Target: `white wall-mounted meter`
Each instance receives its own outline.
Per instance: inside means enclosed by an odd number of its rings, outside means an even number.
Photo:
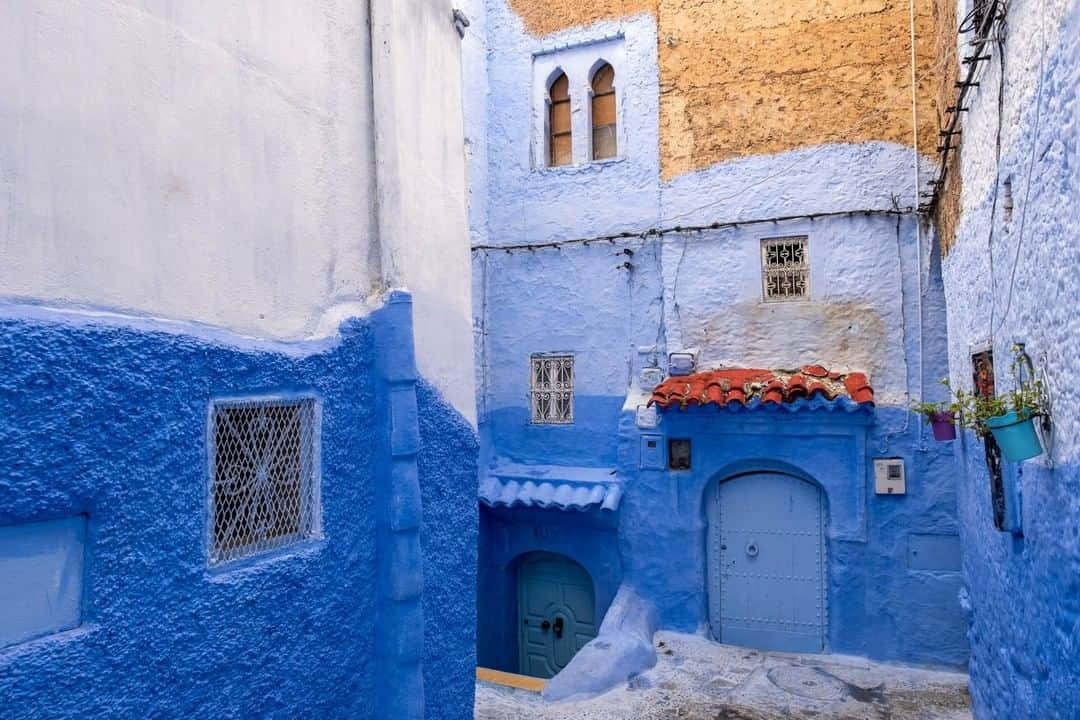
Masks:
[[[900,458],[880,458],[874,460],[875,482],[875,490],[877,495],[906,495],[906,483],[904,461]]]

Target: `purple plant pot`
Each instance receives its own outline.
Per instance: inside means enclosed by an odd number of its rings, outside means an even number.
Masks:
[[[935,440],[945,442],[955,440],[957,436],[955,424],[955,414],[952,412],[941,412],[931,415],[930,422]]]

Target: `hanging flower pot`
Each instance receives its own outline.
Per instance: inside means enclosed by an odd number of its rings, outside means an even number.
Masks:
[[[917,401],[912,404],[911,409],[922,416],[931,427],[933,436],[937,441],[944,442],[955,440],[957,436],[956,427],[958,423],[958,417],[968,402],[967,395],[961,391],[953,391],[947,378],[943,378],[940,382],[948,392],[948,398],[942,401],[936,402]]]
[[[951,441],[956,439],[957,435],[955,423],[955,413],[951,411],[944,411],[942,412],[936,412],[929,416],[931,426],[934,439],[938,441],[945,442]]]
[[[1039,456],[1043,451],[1034,427],[1034,416],[1026,411],[1010,411],[1002,415],[988,418],[984,422],[993,435],[1005,458],[1015,462],[1025,460]]]

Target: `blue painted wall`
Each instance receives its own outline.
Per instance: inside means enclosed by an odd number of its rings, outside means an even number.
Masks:
[[[587,511],[564,511],[533,508],[492,508],[481,504],[480,513],[480,566],[478,571],[479,593],[476,614],[479,629],[477,655],[480,666],[518,673],[518,624],[516,571],[521,558],[530,552],[547,551],[571,558],[583,566],[593,580],[598,623],[607,610],[622,579],[622,569],[618,551],[617,514],[594,507]]]
[[[831,649],[883,658],[959,667],[967,658],[959,570],[909,570],[907,556],[910,535],[958,536],[952,448],[932,442],[927,428],[905,408],[913,397],[934,397],[947,370],[944,294],[928,231],[904,210],[916,192],[912,149],[885,142],[823,145],[776,155],[741,158],[665,180],[660,173],[655,19],[648,13],[533,38],[503,0],[488,0],[486,17],[488,105],[466,130],[475,143],[484,143],[484,199],[473,204],[473,237],[489,248],[475,251],[473,269],[480,396],[481,473],[504,463],[572,466],[613,470],[626,485],[615,523],[616,542],[597,542],[581,514],[508,510],[481,513],[481,574],[505,566],[546,532],[588,569],[600,552],[620,574],[595,579],[599,595],[614,595],[617,582],[626,581],[660,610],[661,626],[695,631],[706,623],[703,496],[714,474],[733,463],[798,462],[819,448],[819,467],[806,469],[829,493]],[[638,380],[642,367],[665,366],[669,351],[697,349],[701,367],[791,368],[809,364],[868,373],[877,396],[877,411],[859,420],[812,412],[778,418],[776,431],[790,438],[772,448],[714,442],[703,466],[689,474],[638,471],[639,435],[632,411],[647,400]],[[569,352],[575,356],[575,423],[566,427],[529,424],[529,355],[542,352]],[[811,296],[807,302],[763,303],[761,296],[761,239],[804,234],[809,241]],[[544,101],[537,87],[556,66],[569,74],[574,112],[576,166],[545,169],[536,145]],[[604,163],[586,163],[587,71],[600,58],[615,65],[620,158]],[[871,470],[874,457],[903,457],[910,487],[907,497],[874,498]],[[734,421],[705,412],[663,420],[659,433],[679,432],[711,442]],[[595,237],[626,232],[615,241],[507,251],[504,246]],[[731,227],[653,236],[647,229],[739,222]],[[851,442],[822,439],[840,427]],[[925,157],[918,168],[924,176],[934,165]],[[481,627],[481,662],[489,644]]]
[[[909,538],[917,534],[957,536],[955,498],[947,481],[948,457],[938,452],[906,457],[907,495],[879,496],[874,493],[872,457],[899,410],[891,409],[865,410],[846,406],[790,411],[766,407],[735,411],[711,407],[664,411],[660,429],[666,437],[691,438],[693,459],[690,471],[634,471],[639,435],[628,416],[623,432],[626,461],[619,468],[627,473],[630,488],[621,508],[620,541],[627,581],[658,606],[661,626],[693,633],[707,621],[706,542],[706,502],[719,482],[749,471],[778,471],[808,480],[822,488],[826,505],[827,650],[882,659],[960,667],[967,659],[965,624],[957,594],[961,586],[959,558],[946,559],[942,570],[922,570],[908,567]],[[913,431],[897,443],[915,440]]]
[[[866,280],[877,271],[877,282],[895,288],[895,296],[875,294],[838,318],[866,326],[843,331],[863,348],[824,347],[820,337],[801,344],[802,325],[770,340],[755,330],[748,337],[731,327],[719,340],[735,358],[747,342],[751,367],[763,355],[773,357],[772,367],[790,367],[819,356],[826,364],[862,354],[881,403],[867,419],[817,412],[728,420],[714,410],[665,413],[659,432],[694,439],[704,462],[689,473],[639,472],[639,430],[634,423],[634,408],[647,399],[636,390],[638,369],[663,360],[675,334],[662,318],[744,311],[711,299],[725,291],[725,277],[673,287],[668,278],[686,239],[701,258],[681,278],[699,278],[740,246],[756,246],[761,231],[750,229],[669,239],[510,253],[491,251],[476,262],[487,302],[482,315],[485,381],[481,436],[487,461],[612,468],[627,485],[618,517],[617,543],[598,538],[579,513],[509,509],[481,512],[481,616],[480,663],[511,663],[513,639],[490,627],[497,608],[512,607],[512,584],[496,594],[483,574],[507,566],[518,552],[564,546],[566,554],[590,568],[601,554],[622,568],[620,576],[595,577],[599,595],[612,596],[622,577],[659,608],[661,626],[693,632],[706,621],[703,496],[722,468],[743,461],[745,470],[762,469],[769,461],[788,462],[825,487],[829,502],[830,650],[878,658],[959,667],[968,659],[959,566],[932,572],[907,567],[909,537],[922,534],[957,537],[958,525],[951,447],[934,442],[919,418],[899,407],[907,387],[933,395],[945,365],[944,306],[937,258],[929,258],[922,291],[918,286],[915,243],[909,223],[886,216],[801,221],[813,244],[834,237],[855,237],[852,253],[877,246],[876,267],[846,266]],[[565,350],[575,354],[575,423],[570,426],[531,425],[528,416],[528,353]],[[907,496],[878,498],[873,493],[872,458],[902,457],[909,477]],[[791,433],[788,441],[722,443],[723,435],[755,422],[774,434]],[[828,310],[801,304],[802,323],[833,323]],[[614,268],[623,247],[633,248],[633,271]],[[762,323],[776,323],[766,314],[784,315],[793,309],[764,307]],[[826,438],[854,423],[849,441]],[[818,287],[830,288],[831,277],[823,272]],[[671,312],[672,294],[683,310]],[[499,626],[513,627],[510,617]]]
[[[970,587],[972,656],[970,666],[973,709],[978,718],[1061,719],[1077,717],[1080,700],[1080,404],[1075,379],[1080,371],[1080,330],[1076,310],[1080,287],[1076,269],[1080,264],[1080,104],[1080,5],[1073,0],[1010,2],[1002,117],[998,116],[998,91],[1001,69],[997,54],[986,70],[964,128],[963,169],[963,212],[956,241],[943,263],[948,310],[951,376],[962,387],[971,387],[971,349],[989,342],[994,347],[998,391],[1010,390],[1009,347],[1015,340],[1024,341],[1050,392],[1056,426],[1047,456],[1019,465],[1006,463],[1005,475],[1020,486],[1022,537],[994,530],[982,443],[969,434],[956,446],[965,576]],[[1001,162],[994,167],[998,122],[1002,123]],[[1014,206],[1010,215],[1006,208],[1006,182],[1011,186]]]
[[[416,384],[419,412],[420,448],[417,458],[423,507],[423,524],[421,530],[424,565],[425,640],[424,655],[424,685],[428,717],[449,720],[472,720],[476,661],[476,616],[478,524],[476,497],[478,444],[475,431],[431,385],[421,380]]]
[[[86,556],[81,624],[73,630],[0,649],[0,715],[6,718],[187,716],[192,717],[421,717],[424,696],[406,698],[408,713],[395,712],[397,699],[376,692],[380,685],[416,688],[408,670],[427,660],[431,699],[427,718],[471,718],[472,658],[461,636],[468,623],[421,623],[414,663],[375,654],[378,627],[408,638],[410,629],[379,587],[376,518],[395,518],[393,532],[422,536],[412,552],[381,562],[399,580],[429,563],[423,586],[436,609],[458,620],[471,617],[475,537],[475,439],[464,420],[423,383],[409,413],[394,412],[386,401],[387,378],[402,370],[411,393],[412,354],[378,346],[389,334],[412,339],[407,297],[395,296],[407,310],[382,309],[368,319],[347,321],[335,340],[310,344],[264,343],[240,339],[208,329],[148,321],[86,319],[32,308],[6,308],[0,322],[0,465],[0,526],[86,514]],[[322,497],[324,537],[269,556],[208,571],[205,557],[207,405],[214,396],[312,393],[322,401]],[[411,525],[386,505],[420,511],[419,496],[430,501],[431,513]],[[376,457],[403,458],[405,474],[392,478]],[[410,455],[394,445],[403,432],[419,438]],[[414,597],[397,586],[398,597]]]

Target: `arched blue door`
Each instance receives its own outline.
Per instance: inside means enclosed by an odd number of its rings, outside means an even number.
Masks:
[[[520,673],[545,678],[552,677],[564,668],[578,651],[597,635],[593,583],[586,570],[578,564],[560,555],[538,552],[526,556],[518,567],[518,608]]]
[[[820,490],[815,485],[792,476],[778,473],[757,473],[739,476],[720,484],[709,503],[707,543],[709,611],[712,634],[721,642],[769,650],[793,652],[820,652],[824,650],[825,626],[825,562],[823,542],[823,504]]]

